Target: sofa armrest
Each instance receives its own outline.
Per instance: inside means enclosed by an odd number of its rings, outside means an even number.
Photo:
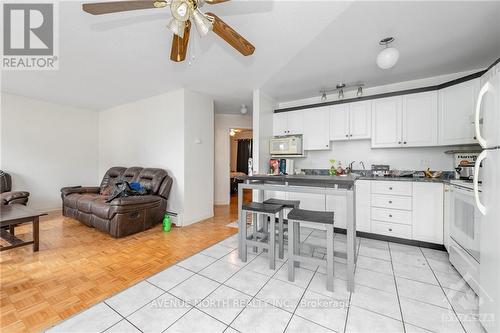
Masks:
[[[162,200],[162,198],[158,196],[154,195],[145,195],[141,196],[133,196],[123,197],[117,198],[110,202],[109,204],[112,206],[131,206],[136,205],[138,206],[146,204],[154,204]]]
[[[65,187],[61,189],[61,192],[63,196],[75,193],[99,193],[100,191],[100,187],[88,187],[77,186],[73,187]]]
[[[11,192],[7,192],[1,193],[1,202],[4,204],[8,204],[13,201],[21,199],[26,199],[29,197],[30,193],[25,191],[15,191]]]

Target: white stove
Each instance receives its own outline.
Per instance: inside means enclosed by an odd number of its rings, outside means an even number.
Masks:
[[[469,190],[473,190],[473,181],[471,180],[455,179],[450,180],[450,182],[451,185],[458,186]],[[479,183],[478,188],[481,193],[481,184],[480,185]]]

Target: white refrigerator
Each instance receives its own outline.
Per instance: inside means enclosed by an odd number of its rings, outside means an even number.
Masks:
[[[480,238],[480,269],[479,318],[483,326],[489,333],[500,332],[500,63],[497,63],[494,67],[488,70],[481,78],[481,88],[477,101],[475,118],[476,136],[483,150],[476,160],[476,166],[482,164],[482,168],[476,167],[474,178],[474,192],[477,207],[482,214],[480,223],[481,227]],[[482,191],[477,190],[480,171],[482,182]]]

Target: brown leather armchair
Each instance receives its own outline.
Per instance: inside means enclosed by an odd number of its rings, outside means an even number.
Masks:
[[[11,191],[12,187],[12,179],[10,175],[0,170],[0,197],[1,205],[5,205],[18,204],[26,205],[28,201],[30,193],[25,191]]]
[[[113,167],[106,172],[99,187],[66,187],[61,189],[64,216],[74,218],[88,226],[110,234],[114,237],[122,237],[145,230],[162,221],[173,181],[166,171],[161,169],[134,167],[130,168],[118,167]],[[131,182],[139,182],[150,194],[141,196],[121,197],[107,203],[110,191],[116,182],[124,180]]]

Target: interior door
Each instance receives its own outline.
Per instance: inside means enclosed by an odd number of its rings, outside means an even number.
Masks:
[[[349,140],[349,103],[344,103],[346,104],[333,105],[330,112],[330,140],[332,141]]]
[[[372,104],[371,101],[365,101],[361,102],[355,102],[349,104],[349,135],[350,139],[369,139],[371,136],[371,108]]]
[[[438,144],[437,135],[438,137],[438,95],[436,91],[427,92],[407,95],[403,96],[403,147],[433,146]]]
[[[372,106],[372,148],[401,147],[402,143],[402,96],[393,97],[374,100]]]

